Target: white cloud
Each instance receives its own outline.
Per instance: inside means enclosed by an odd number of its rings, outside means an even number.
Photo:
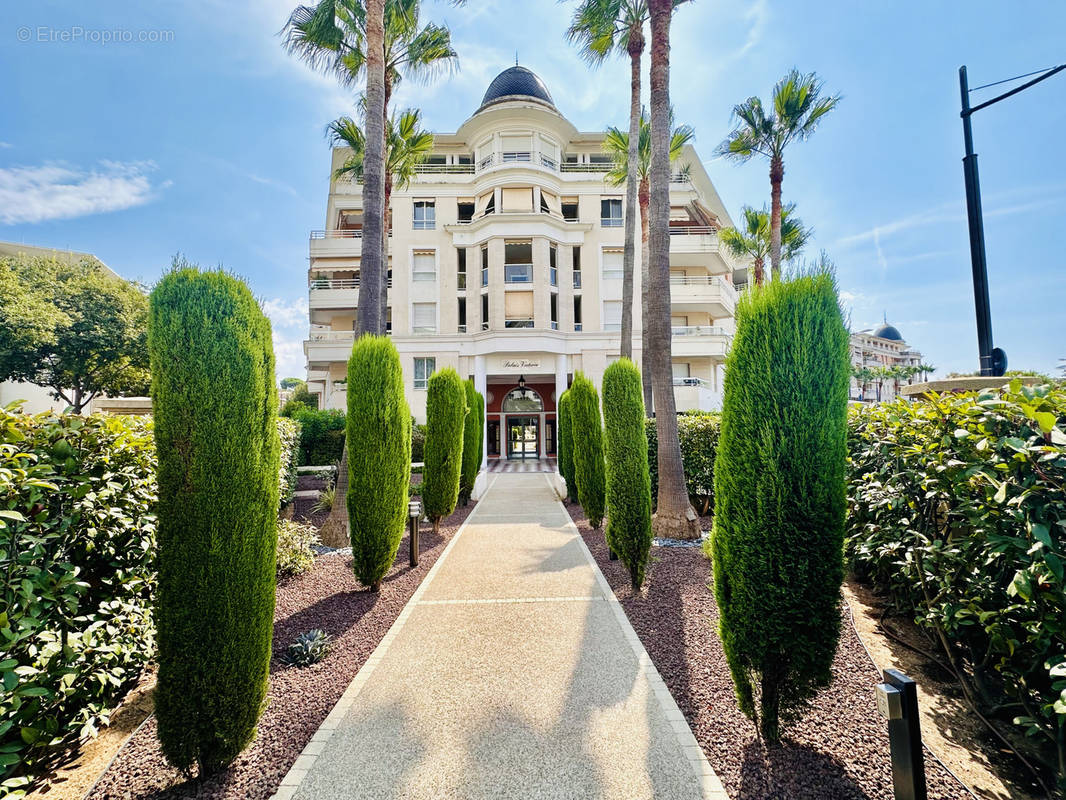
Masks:
[[[306,370],[306,361],[303,350],[303,341],[306,337],[308,325],[308,302],[304,296],[293,300],[281,298],[272,298],[259,301],[263,311],[271,321],[276,366],[275,371],[278,379],[291,376],[304,377]]]
[[[126,209],[145,204],[154,198],[154,188],[148,176],[156,168],[152,162],[123,162],[101,161],[98,167],[88,170],[72,168],[58,163],[50,163],[39,166],[0,168],[0,224],[34,223],[57,219],[66,219]]]
[[[306,298],[301,297],[295,300],[287,300],[280,298],[273,298],[261,301],[262,310],[271,321],[274,327],[283,327],[287,328],[300,327],[305,328],[308,324],[308,303]]]
[[[13,147],[11,143],[0,141],[0,149],[9,149]]]
[[[278,381],[287,377],[298,377],[302,379],[306,377],[306,361],[303,350],[303,338],[282,335],[275,331],[273,337],[275,357],[275,374]]]

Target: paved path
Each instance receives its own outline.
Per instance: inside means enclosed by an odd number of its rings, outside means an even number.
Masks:
[[[342,800],[346,798],[512,798],[516,800],[695,800],[726,800],[726,796],[677,707],[544,474],[498,474],[489,489],[284,780],[276,800]]]

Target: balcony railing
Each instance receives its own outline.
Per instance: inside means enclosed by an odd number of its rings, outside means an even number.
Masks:
[[[688,235],[697,236],[716,235],[716,229],[712,227],[708,226],[670,225],[669,230],[670,236],[681,236]]]
[[[560,171],[564,173],[600,173],[610,171],[613,165],[610,163],[581,163],[563,162],[560,166]]]
[[[690,386],[701,387],[711,389],[712,387],[711,383],[704,379],[696,377],[674,377],[672,381],[674,386]]]
[[[314,290],[345,289],[349,289],[358,288],[360,284],[360,277],[346,279],[335,279],[313,278],[309,280],[309,288]],[[393,284],[391,276],[388,280],[388,286],[391,288]]]
[[[505,328],[511,329],[514,328],[534,328],[534,319],[509,319],[505,321]]]
[[[310,233],[310,239],[333,239],[362,238],[362,229],[327,229],[325,230],[312,230]]]
[[[329,331],[316,331],[312,330],[309,334],[309,340],[313,342],[339,342],[343,343],[350,342],[354,342],[355,336],[355,331],[344,331],[346,330],[337,331],[333,330]]]
[[[474,164],[435,164],[423,163],[415,166],[414,171],[418,174],[473,174],[475,170]]]
[[[710,276],[706,275],[694,276],[687,276],[676,275],[670,277],[670,281],[671,285],[694,285],[698,286],[711,285],[719,285],[733,289],[733,285],[719,276]]]
[[[672,336],[704,336],[708,335],[727,336],[731,335],[724,327],[714,326],[672,326]]]

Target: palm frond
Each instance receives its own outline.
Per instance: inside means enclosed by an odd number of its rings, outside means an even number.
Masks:
[[[408,42],[401,64],[406,66],[409,75],[426,81],[441,74],[456,69],[458,64],[458,54],[452,45],[450,29],[446,26],[429,23]]]

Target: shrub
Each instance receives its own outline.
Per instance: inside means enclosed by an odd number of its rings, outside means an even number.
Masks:
[[[435,533],[439,527],[439,521],[453,512],[458,498],[462,460],[464,420],[467,414],[466,395],[462,382],[454,368],[445,368],[434,373],[429,379],[427,389],[427,432],[426,436],[424,478],[421,490],[425,514],[433,523]]]
[[[582,372],[577,372],[569,391],[569,413],[570,431],[574,460],[574,469],[580,503],[593,528],[600,528],[605,510],[605,472],[602,430],[598,395],[594,385]]]
[[[154,629],[149,611],[154,590],[155,496],[155,456],[150,421],[140,417],[21,415],[13,408],[0,408],[0,579],[0,793],[29,789],[34,776],[47,767],[60,746],[96,733],[154,653]]]
[[[184,771],[196,763],[203,775],[229,764],[252,738],[265,699],[270,658],[275,588],[276,518],[278,505],[279,439],[276,426],[277,398],[270,324],[246,285],[228,274],[178,266],[159,282],[151,295],[149,335],[159,483],[158,590],[155,617],[158,628],[159,671],[155,702],[159,738],[165,758]]]
[[[335,409],[318,411],[311,409],[305,409],[293,415],[301,427],[300,438],[300,464],[312,466],[328,465],[338,463],[341,459],[345,438],[345,413]]]
[[[462,466],[460,484],[460,497],[464,505],[468,503],[473,490],[475,481],[481,466],[483,451],[484,417],[484,401],[480,393],[476,391],[473,381],[469,379],[464,382],[467,412],[464,422],[463,437]]]
[[[392,565],[406,523],[411,461],[411,416],[404,394],[402,369],[396,348],[387,336],[364,335],[355,342],[348,364],[348,390],[347,394],[348,484],[346,498],[355,577],[374,591],[379,590],[381,581]]]
[[[331,636],[321,629],[312,629],[301,634],[287,647],[284,658],[286,662],[299,667],[309,666],[322,660],[328,655],[331,645]]]
[[[336,493],[336,488],[330,481],[319,493],[319,495],[311,510],[315,513],[327,512],[332,510],[335,501]]]
[[[570,405],[570,394],[568,389],[561,394],[557,402],[557,425],[558,469],[566,485],[567,496],[571,502],[576,502],[578,494],[575,472],[573,443],[571,433],[572,423]]]
[[[314,548],[319,542],[317,529],[313,526],[289,520],[279,519],[277,523],[277,544],[276,567],[278,576],[293,576],[302,574],[313,568],[315,561],[315,553]]]
[[[300,425],[296,420],[278,417],[277,426],[280,439],[279,500],[282,505],[289,503],[293,498],[297,489],[298,481],[298,473],[300,430]]]
[[[758,723],[763,738],[770,743],[780,740],[780,722],[792,719],[820,687],[828,684],[838,636],[845,496],[846,419],[850,373],[848,334],[843,322],[832,276],[824,272],[773,282],[740,298],[736,316],[736,333],[727,362],[721,432],[715,469],[714,588],[720,612],[720,633],[742,711]]]
[[[651,491],[648,467],[647,443],[644,430],[645,415],[640,371],[629,359],[622,359],[607,367],[603,380],[603,407],[605,436],[607,525],[606,540],[611,551],[618,555],[629,571],[633,589],[638,591],[643,582],[652,540],[651,521]]]
[[[426,431],[426,425],[412,423],[412,463],[422,463],[424,460],[424,450]]]
[[[943,395],[926,401],[881,404],[854,413],[850,419],[849,508],[846,554],[858,577],[873,584],[928,633],[957,674],[965,694],[991,715],[996,707],[1017,708],[1015,721],[1045,746],[1046,761],[1066,779],[1066,611],[1066,434],[1066,388],[1046,386],[1024,387],[1017,379],[1000,391]]]
[[[714,465],[720,429],[720,416],[713,412],[686,412],[678,417],[679,440],[688,493],[694,505],[705,515],[714,509]],[[644,422],[648,444],[648,455],[653,501],[657,494],[658,472],[657,432],[655,420],[650,418]]]

